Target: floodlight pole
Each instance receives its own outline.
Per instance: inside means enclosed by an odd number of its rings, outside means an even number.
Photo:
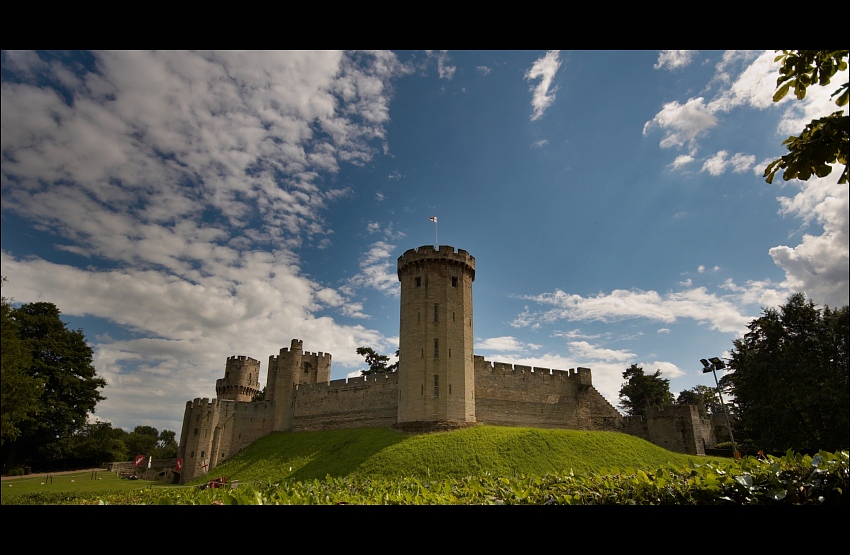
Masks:
[[[740,458],[734,438],[727,409],[725,405],[716,372],[718,368],[725,368],[726,366],[718,357],[712,357],[708,363],[705,359],[700,359],[704,366],[703,373],[711,371],[714,377],[718,394],[724,414],[730,438],[733,448],[733,454],[735,458]]]

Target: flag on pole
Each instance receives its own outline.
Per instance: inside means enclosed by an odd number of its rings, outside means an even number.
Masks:
[[[429,220],[435,223],[435,241],[434,246],[435,244],[435,249],[438,248],[439,242],[438,243],[437,230],[437,217],[435,216],[431,216]]]
[[[150,469],[152,465],[152,456],[150,456],[148,462],[147,468]]]

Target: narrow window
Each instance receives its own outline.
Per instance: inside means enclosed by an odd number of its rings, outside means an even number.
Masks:
[[[197,436],[199,432],[199,431],[196,427],[194,430],[194,435],[196,435]]]
[[[417,277],[419,276],[415,277],[415,285],[416,287],[420,287],[421,285],[421,277]]]
[[[421,353],[421,358],[424,358],[424,348],[422,348]]]
[[[194,458],[194,453],[195,455],[194,451],[191,451],[190,456],[190,458]]]
[[[425,384],[421,385],[421,392],[419,393],[424,394],[424,385]]]
[[[452,287],[457,287],[458,279],[456,276],[453,276],[452,279]]]
[[[451,348],[449,348],[448,351],[448,357],[451,358]]]
[[[435,397],[439,397],[439,375],[434,375],[434,392],[433,396]]]
[[[453,310],[452,315],[452,320],[454,323],[455,319],[455,313]]]
[[[452,395],[451,394],[452,392],[452,388],[451,384],[449,384],[448,389],[448,394]]]
[[[434,306],[434,322],[438,322],[439,321],[438,314],[438,304],[435,303]]]
[[[434,357],[435,359],[438,358],[439,348],[438,344],[438,340],[436,337],[434,340]]]

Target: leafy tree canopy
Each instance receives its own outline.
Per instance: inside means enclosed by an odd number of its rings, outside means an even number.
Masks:
[[[628,381],[622,385],[619,393],[620,401],[619,405],[629,416],[645,416],[647,407],[654,406],[661,406],[673,404],[674,399],[669,387],[669,380],[661,377],[660,369],[651,375],[644,374],[644,370],[633,363],[623,374],[623,378]]]
[[[2,388],[2,397],[0,401],[0,445],[18,438],[21,432],[20,425],[35,418],[38,413],[43,381],[27,373],[32,359],[21,338],[17,324],[12,317],[12,310],[9,301],[3,297],[0,301],[0,333],[2,333],[1,352],[2,373],[0,384]]]
[[[105,379],[97,377],[92,361],[92,352],[81,330],[69,330],[60,317],[60,310],[53,303],[40,302],[21,305],[18,309],[10,309],[10,316],[18,330],[19,337],[29,358],[25,374],[42,383],[38,403],[38,418],[20,422],[20,435],[10,444],[3,445],[8,464],[13,464],[16,454],[26,462],[43,465],[67,456],[65,444],[61,440],[67,439],[84,427],[89,414],[93,413],[97,402],[105,399],[99,391],[106,385]]]
[[[698,385],[690,389],[683,390],[676,399],[676,405],[693,405],[697,406],[700,416],[706,416],[712,414],[718,414],[722,413],[722,409],[716,389],[705,385]]]
[[[844,168],[839,180],[842,185],[848,182],[848,152],[850,148],[850,118],[840,109],[825,117],[812,120],[799,136],[791,136],[782,143],[790,152],[769,164],[764,173],[767,183],[771,183],[777,172],[781,170],[785,181],[795,178],[806,181],[813,175],[824,177],[832,172],[831,164],[843,164]],[[806,96],[807,88],[816,84],[822,86],[829,85],[836,72],[847,70],[848,50],[785,50],[774,59],[781,62],[776,91],[773,98],[774,103],[780,101],[792,90],[799,101]],[[838,107],[847,106],[849,81],[840,85],[831,96]]]
[[[376,374],[385,374],[393,372],[398,368],[398,360],[394,364],[388,365],[389,360],[389,356],[377,354],[372,348],[366,347],[358,347],[356,351],[359,355],[364,356],[366,362],[369,366],[369,369],[360,371],[362,375],[365,376]],[[397,350],[395,354],[398,358],[399,351]]]
[[[850,333],[850,313],[846,305],[840,309],[818,308],[802,294],[791,295],[785,306],[763,309],[763,315],[748,324],[749,332],[733,342],[729,366],[733,370],[720,378],[721,387],[728,387],[734,398],[733,408],[737,418],[736,431],[742,442],[771,451],[784,451],[789,448],[806,452],[822,449],[847,449],[850,438],[850,395],[848,388],[848,341]]]

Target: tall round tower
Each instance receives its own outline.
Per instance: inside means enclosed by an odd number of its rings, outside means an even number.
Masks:
[[[244,356],[232,356],[227,359],[225,377],[216,381],[216,393],[219,400],[250,401],[260,392],[259,383],[260,361]]]
[[[472,291],[475,274],[475,259],[466,251],[443,245],[436,249],[432,246],[424,246],[406,251],[398,260],[398,277],[401,283],[399,345],[399,378],[398,425],[408,425],[444,423],[448,425],[467,425],[475,422]]]

